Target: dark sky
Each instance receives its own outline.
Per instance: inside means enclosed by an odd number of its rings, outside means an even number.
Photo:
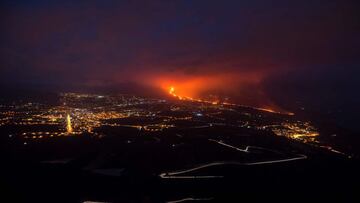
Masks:
[[[209,0],[149,1],[113,1],[101,0],[97,1],[23,0],[2,0],[0,10],[0,79],[2,83],[17,84],[88,85],[92,86],[113,85],[130,82],[162,87],[174,84],[179,87],[179,91],[194,96],[198,96],[211,90],[228,94],[241,102],[268,105],[275,103],[296,102],[301,98],[322,103],[326,99],[338,101],[334,106],[344,105],[358,102],[360,51],[360,28],[359,13],[360,7],[357,1],[335,0],[283,1],[255,0],[213,1]]]

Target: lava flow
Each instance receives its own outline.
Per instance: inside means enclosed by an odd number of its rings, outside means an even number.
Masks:
[[[186,96],[181,96],[175,93],[175,88],[174,86],[170,86],[168,92],[169,94],[178,99],[181,100],[193,101],[205,103],[216,105],[223,105],[238,106],[250,108],[254,109],[271,113],[281,114],[290,115],[294,115],[294,113],[290,112],[284,112],[276,111],[272,109],[266,108],[253,107],[249,106],[241,105],[227,102],[213,101],[198,99]]]
[[[194,101],[208,103],[215,104],[219,104],[219,102],[217,101],[210,101],[198,99],[192,98],[193,97],[183,96],[178,95],[175,93],[175,89],[172,85],[169,89],[169,94],[181,100],[185,100]]]

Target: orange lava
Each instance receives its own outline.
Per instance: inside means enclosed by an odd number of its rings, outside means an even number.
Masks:
[[[142,80],[153,87],[159,87],[172,96],[180,100],[185,100],[197,102],[201,102],[216,105],[227,105],[247,107],[271,113],[276,113],[290,115],[294,115],[293,113],[286,111],[274,104],[262,94],[257,94],[259,89],[256,89],[261,80],[261,75],[257,74],[228,74],[206,75],[198,76],[200,75],[186,75],[178,73],[173,73],[171,74],[163,74],[147,75],[145,80]],[[254,91],[254,95],[256,95],[257,101],[254,103],[246,99],[248,95],[244,94],[243,97],[246,105],[235,104],[227,100],[222,100],[217,98],[216,93],[218,91],[226,95],[239,95],[243,90],[247,90],[244,92],[250,92]],[[214,99],[210,95],[214,92],[215,94]],[[242,101],[238,99],[235,101]],[[203,96],[208,94],[209,96]]]
[[[181,96],[177,94],[176,95],[176,90],[174,86],[170,86],[169,88],[168,86],[168,93],[174,97],[180,100],[196,101],[197,102],[207,103],[215,105],[225,105],[238,106],[242,106],[247,107],[266,112],[279,114],[290,115],[290,116],[295,115],[294,113],[285,111],[278,111],[268,108],[263,108],[253,107],[241,105],[231,103],[227,102],[213,101],[198,99],[186,96]]]
[[[185,100],[196,101],[203,102],[203,101],[199,99],[195,99],[191,97],[185,96],[181,96],[176,94],[175,92],[175,88],[174,86],[170,86],[169,89],[169,94],[173,96],[174,97],[175,97],[181,100]]]

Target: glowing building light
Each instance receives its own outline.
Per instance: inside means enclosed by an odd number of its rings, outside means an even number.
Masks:
[[[73,129],[71,123],[71,118],[69,114],[67,114],[66,121],[66,127],[67,133],[71,134],[73,131]]]

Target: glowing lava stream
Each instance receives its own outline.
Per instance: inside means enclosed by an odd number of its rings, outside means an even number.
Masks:
[[[175,91],[175,87],[170,85],[168,93],[174,97],[175,97],[181,100],[195,101],[200,102],[207,103],[215,105],[221,104],[224,105],[238,106],[255,109],[258,110],[267,112],[272,113],[290,115],[294,115],[294,113],[290,112],[283,112],[275,111],[271,109],[255,107],[248,106],[236,104],[226,102],[212,101],[197,99],[185,96],[181,96],[176,94]]]
[[[186,100],[195,101],[209,103],[216,104],[218,103],[203,100],[191,98],[191,97],[184,96],[180,96],[176,94],[175,93],[175,89],[172,85],[169,89],[169,94],[181,100]]]

